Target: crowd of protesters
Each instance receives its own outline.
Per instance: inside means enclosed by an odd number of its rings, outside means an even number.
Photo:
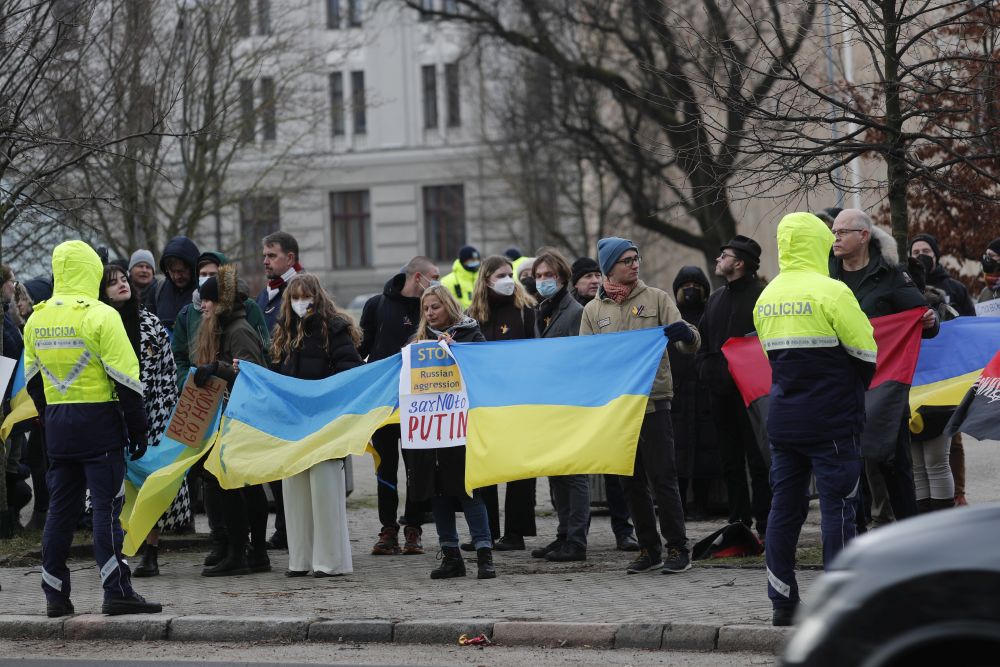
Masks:
[[[18,282],[10,268],[3,266],[4,357],[37,359],[32,392],[40,417],[15,428],[7,442],[0,537],[19,531],[21,510],[34,501],[28,528],[45,528],[43,577],[49,616],[73,613],[64,553],[77,525],[109,526],[110,540],[94,546],[106,593],[105,614],[159,611],[131,589],[130,578],[159,575],[158,543],[160,532],[193,530],[193,509],[205,509],[213,545],[201,573],[212,578],[271,571],[268,550],[288,549],[288,577],[343,575],[354,571],[347,525],[345,460],[331,460],[269,485],[275,508],[275,533],[267,538],[268,501],[263,484],[227,490],[199,464],[193,468],[172,505],[146,538],[140,563],[131,569],[121,556],[120,499],[111,491],[125,464],[98,480],[92,456],[126,449],[135,460],[160,439],[184,382],[203,386],[214,376],[232,387],[245,360],[290,377],[314,381],[394,355],[410,342],[432,340],[461,343],[588,335],[661,327],[670,342],[656,374],[640,433],[633,473],[630,477],[570,475],[548,479],[558,527],[530,555],[553,562],[586,560],[594,488],[605,495],[618,550],[636,553],[624,572],[680,573],[692,567],[686,521],[706,518],[721,495],[729,525],[740,525],[766,557],[775,625],[790,624],[798,601],[793,559],[811,470],[820,502],[824,560],[828,562],[853,535],[883,523],[966,503],[962,437],[946,438],[935,425],[911,435],[906,411],[892,416],[895,438],[863,449],[864,393],[875,369],[870,319],[921,307],[923,337],[935,337],[942,321],[976,314],[976,303],[1000,298],[1000,238],[985,248],[981,266],[986,284],[976,299],[945,269],[937,239],[924,233],[913,236],[902,264],[894,240],[860,210],[829,210],[787,215],[778,226],[779,275],[769,285],[759,276],[761,245],[752,238],[737,236],[721,247],[713,269],[719,288],[696,266],[681,267],[667,292],[640,280],[641,248],[625,238],[601,238],[596,258],[567,259],[555,248],[540,248],[527,258],[517,248],[483,258],[474,246],[463,246],[446,276],[429,257],[415,256],[366,303],[357,323],[300,263],[298,242],[284,231],[261,239],[266,285],[254,299],[234,264],[219,250],[203,252],[185,236],[168,240],[157,264],[152,250],[137,249],[127,261],[109,262],[78,241],[59,247],[53,257],[53,276]],[[401,449],[399,424],[383,426],[374,435],[379,526],[373,556],[423,555],[425,523],[433,521],[442,558],[431,579],[466,576],[462,550],[475,552],[478,578],[497,577],[493,552],[526,550],[536,531],[536,479],[507,482],[502,510],[496,485],[464,492],[465,448]],[[59,379],[45,364],[71,366],[73,355],[47,356],[77,345],[76,336],[43,345],[21,338],[25,323],[41,301],[62,305],[68,294],[109,322],[121,322],[114,353],[123,366],[101,368],[90,380],[123,404],[114,414],[128,436],[104,434],[110,442],[81,454],[55,442],[91,413],[70,414],[49,387]],[[757,332],[772,364],[775,385],[764,443],[734,381],[722,348],[729,339]],[[766,317],[757,304],[813,301],[824,305],[809,320]],[[455,518],[464,512],[471,541],[461,544]],[[805,401],[829,406],[836,414],[805,408]],[[801,342],[811,335],[831,342],[809,346]],[[52,324],[56,308],[39,308]],[[396,479],[401,457],[407,476]]]

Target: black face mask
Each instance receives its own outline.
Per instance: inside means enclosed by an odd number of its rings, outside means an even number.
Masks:
[[[987,274],[992,274],[1000,272],[1000,261],[994,260],[988,255],[984,254],[981,261],[983,272]]]
[[[703,302],[702,291],[699,287],[684,287],[682,290],[682,300],[684,304],[693,305],[698,305]]]
[[[533,296],[538,296],[535,279],[532,277],[526,277],[521,282],[523,286],[527,291],[527,292]]]

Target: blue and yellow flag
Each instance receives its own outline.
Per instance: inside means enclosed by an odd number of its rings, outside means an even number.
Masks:
[[[468,436],[466,448],[466,491],[495,483],[545,476],[605,473],[631,476],[639,434],[655,374],[668,342],[661,327],[643,330],[590,336],[453,345],[452,349],[466,385],[469,398]]]
[[[24,356],[22,352],[11,381],[11,410],[0,425],[0,441],[6,441],[14,427],[18,423],[38,416],[35,405],[27,392],[24,371]]]
[[[286,377],[245,361],[240,363],[240,374],[234,386],[222,419],[219,438],[206,459],[205,468],[219,479],[221,486],[228,489],[287,478],[326,460],[364,454],[374,431],[384,424],[396,421],[401,357],[397,355],[347,371],[325,379],[312,381]]]

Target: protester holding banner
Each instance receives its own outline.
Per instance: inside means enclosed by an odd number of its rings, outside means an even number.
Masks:
[[[640,433],[633,475],[625,480],[626,497],[641,547],[639,555],[626,569],[628,575],[660,569],[664,573],[679,573],[691,568],[682,504],[678,486],[670,408],[673,392],[668,353],[664,352],[653,383]],[[666,292],[646,285],[638,278],[641,259],[638,248],[631,240],[615,237],[600,239],[598,246],[599,262],[604,280],[597,297],[585,307],[581,322],[581,335],[599,334],[662,327],[670,342],[686,354],[695,354],[700,344],[700,337],[696,328],[683,320],[676,306]],[[661,533],[667,542],[668,556],[663,560],[661,539],[657,531],[657,517],[650,491],[656,499]]]
[[[535,301],[522,284],[514,279],[513,266],[508,257],[496,255],[485,258],[480,268],[468,312],[469,316],[478,322],[487,341],[519,340],[535,337]],[[500,533],[498,490],[494,485],[480,490],[486,503],[495,550],[500,551],[525,550],[524,537],[537,535],[535,517],[535,478],[507,483],[504,512],[504,532]],[[541,297],[545,298],[555,295],[555,290]],[[465,550],[471,550],[472,545],[464,545]]]
[[[167,425],[178,395],[175,379],[175,366],[168,333],[157,317],[140,305],[139,295],[125,271],[115,265],[106,265],[101,283],[100,300],[114,308],[120,315],[130,342],[139,360],[140,376],[143,386],[143,402],[147,417],[147,439],[149,443],[158,443]],[[159,576],[158,555],[159,532],[190,526],[193,520],[187,484],[183,483],[171,506],[147,537],[141,563],[132,571],[135,577]]]
[[[471,497],[466,494],[464,483],[466,454],[464,445],[414,450],[408,475],[408,491],[416,502],[430,499],[443,557],[441,565],[430,573],[433,580],[465,576],[465,566],[461,555],[455,519],[456,503],[460,505],[465,515],[478,561],[478,579],[496,578],[496,573],[492,558],[492,544],[487,513],[480,490],[476,488]],[[445,286],[434,285],[427,288],[421,296],[421,318],[414,341],[443,341],[447,343],[482,342],[486,340],[476,321],[462,313],[459,304]]]
[[[572,274],[568,263],[559,252],[549,249],[542,249],[533,263],[532,274],[538,291],[544,298],[539,304],[534,335],[539,338],[554,338],[578,335],[583,308],[570,292]],[[548,477],[553,499],[558,518],[556,540],[542,548],[533,550],[531,556],[555,562],[581,561],[586,560],[587,540],[590,518],[590,490],[587,475],[560,475]],[[508,495],[512,486],[508,483]]]
[[[246,297],[238,292],[236,267],[230,264],[220,267],[218,274],[208,279],[200,288],[203,317],[195,338],[192,359],[197,368],[193,378],[197,386],[203,386],[213,374],[226,381],[232,387],[238,371],[235,361],[244,360],[266,366],[265,352],[259,334],[247,320],[244,302]],[[270,562],[267,554],[266,535],[268,509],[266,496],[261,485],[250,485],[242,488],[221,490],[222,505],[228,543],[226,556],[218,563],[202,570],[203,576],[227,576],[270,571]],[[247,553],[247,530],[250,534],[250,549]]]
[[[348,314],[338,308],[314,275],[300,272],[289,280],[275,327],[270,351],[273,370],[287,376],[307,380],[318,380],[363,364],[357,350],[361,340],[361,333]],[[294,577],[307,576],[311,570],[316,578],[345,574],[353,571],[347,520],[344,458],[324,461],[282,481],[290,567],[285,576]]]

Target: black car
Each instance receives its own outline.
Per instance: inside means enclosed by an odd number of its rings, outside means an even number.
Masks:
[[[852,541],[814,586],[796,620],[797,629],[787,645],[782,660],[782,665],[890,667],[921,664],[954,666],[1000,665],[1000,503],[934,512],[875,530]]]

